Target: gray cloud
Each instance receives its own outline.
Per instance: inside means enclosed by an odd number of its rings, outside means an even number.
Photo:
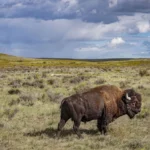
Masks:
[[[118,20],[117,16],[122,15],[132,15],[134,11],[135,12],[150,12],[150,1],[148,0],[95,0],[44,0],[21,0],[23,1],[17,0],[1,0],[0,3],[0,17],[3,18],[32,18],[48,20],[57,19],[80,19],[84,21],[91,22],[102,22],[107,23],[114,22]]]
[[[145,14],[136,14],[133,16],[126,16],[118,17],[118,22],[114,22],[109,24],[99,23],[95,23],[85,22],[81,20],[76,19],[74,20],[63,19],[53,20],[39,20],[27,18],[5,19],[0,19],[0,42],[3,43],[28,43],[32,44],[39,43],[52,43],[61,41],[65,41],[94,40],[102,40],[103,38],[110,37],[114,37],[119,36],[119,37],[123,34],[130,34],[145,33],[150,31],[150,27],[149,20],[150,15]]]
[[[116,6],[115,4],[112,8],[116,11],[121,12],[125,14],[131,12],[136,12],[149,13],[150,11],[150,1],[148,0],[109,0],[112,1],[117,1]]]

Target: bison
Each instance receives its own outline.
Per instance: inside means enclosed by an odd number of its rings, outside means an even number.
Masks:
[[[127,114],[131,119],[138,113],[140,112],[141,108],[141,103],[142,99],[140,94],[136,92],[132,89],[129,89],[123,90],[113,85],[103,85],[91,89],[88,91],[81,94],[76,94],[69,97],[63,99],[60,106],[61,112],[60,121],[58,124],[58,132],[57,134],[59,138],[59,136],[61,131],[67,121],[71,118],[74,123],[73,128],[75,132],[78,136],[79,138],[82,137],[79,128],[81,122],[85,122],[93,120],[97,120],[97,126],[99,130],[102,134],[106,134],[108,124],[115,120],[115,119],[119,117]]]

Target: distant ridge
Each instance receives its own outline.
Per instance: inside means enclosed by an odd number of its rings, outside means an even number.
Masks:
[[[0,60],[16,60],[25,59],[25,58],[11,55],[2,53],[0,53]]]
[[[0,54],[0,60],[4,60],[8,59],[6,60],[10,59],[8,60],[16,59],[14,60],[27,59],[36,59],[51,60],[67,60],[82,61],[96,62],[109,61],[124,61],[133,60],[150,59],[150,58],[109,58],[95,59],[82,59],[68,58],[51,58],[41,57],[37,58],[27,57],[28,58],[24,57],[21,57],[7,54],[1,53]]]
[[[8,56],[15,57],[15,56],[7,54],[1,53],[0,52],[0,57],[4,56]]]
[[[111,58],[97,59],[81,59],[67,58],[34,58],[37,59],[48,59],[52,60],[50,59],[57,60],[71,60],[84,61],[89,61],[93,62],[104,61],[118,61],[131,60],[138,59],[136,58]]]

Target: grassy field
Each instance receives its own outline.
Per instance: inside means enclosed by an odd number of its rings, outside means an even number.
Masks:
[[[117,61],[96,61],[66,60],[44,59],[28,59],[11,56],[0,54],[0,150],[77,150],[88,150],[92,149],[111,150],[150,150],[150,99],[149,101],[150,93],[150,59],[141,59]],[[99,133],[96,127],[96,121],[87,122],[86,124],[82,123],[80,129],[84,138],[79,140],[72,130],[73,122],[68,121],[59,139],[55,138],[56,131],[60,116],[60,111],[59,107],[61,100],[65,97],[75,93],[85,91],[86,91],[87,89],[104,84],[113,84],[124,89],[129,88],[133,88],[137,91],[142,94],[143,101],[142,106],[142,111],[132,120],[125,116],[119,118],[109,125],[109,130],[108,135],[104,136]]]

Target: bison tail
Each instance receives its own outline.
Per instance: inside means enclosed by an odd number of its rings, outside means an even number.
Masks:
[[[65,100],[64,98],[61,102],[60,107],[61,110],[63,104]]]

